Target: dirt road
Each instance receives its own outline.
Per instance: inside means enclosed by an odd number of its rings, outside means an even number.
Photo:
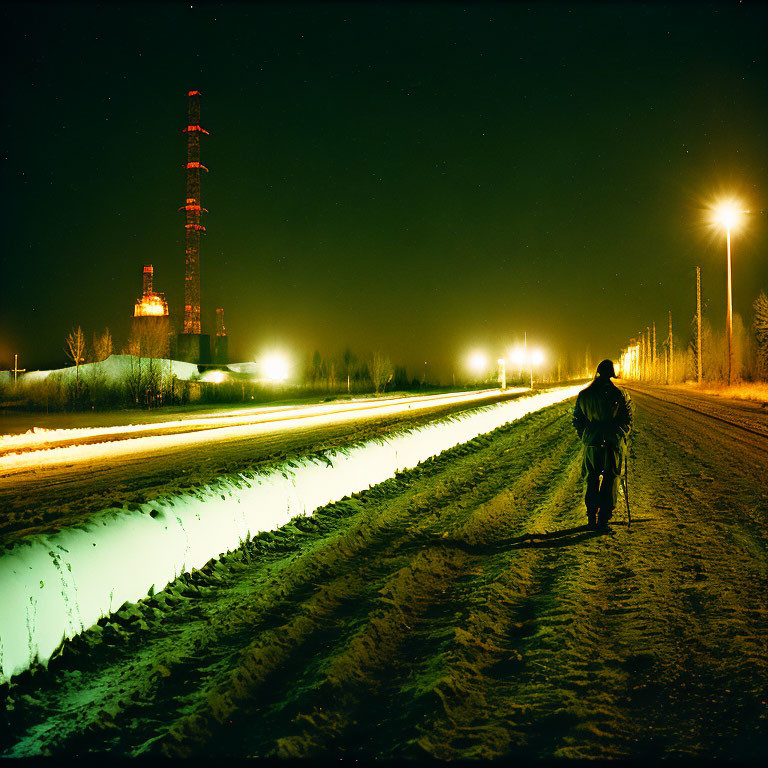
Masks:
[[[87,753],[252,756],[435,757],[660,757],[753,758],[765,756],[768,664],[765,646],[768,509],[768,439],[642,392],[635,392],[636,424],[631,453],[632,528],[617,524],[607,536],[584,530],[578,445],[570,423],[570,403],[553,406],[453,450],[375,488],[255,540],[222,561],[179,580],[161,594],[123,610],[67,645],[47,669],[23,674],[6,694],[8,707],[0,751],[15,755]]]

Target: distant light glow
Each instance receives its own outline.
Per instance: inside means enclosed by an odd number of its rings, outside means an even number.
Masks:
[[[526,360],[526,354],[525,350],[521,347],[515,347],[510,353],[510,357],[513,363],[521,366],[525,364]]]
[[[544,354],[542,350],[537,349],[532,352],[531,357],[532,363],[535,365],[540,365],[544,360]]]
[[[270,353],[263,358],[262,365],[263,372],[266,377],[273,381],[283,381],[287,379],[289,374],[289,365],[287,359],[282,355],[278,353]]]
[[[479,374],[487,371],[488,365],[488,358],[482,351],[475,351],[469,357],[468,364],[470,369],[475,373]]]
[[[217,383],[221,383],[227,379],[227,375],[222,371],[209,371],[203,378],[204,382],[219,384]]]

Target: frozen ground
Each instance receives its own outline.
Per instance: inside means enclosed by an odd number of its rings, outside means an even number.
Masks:
[[[634,390],[638,419],[631,452],[632,528],[617,524],[608,536],[584,531],[577,441],[569,423],[572,402],[553,406],[442,455],[393,479],[254,540],[222,560],[182,578],[153,598],[129,605],[65,647],[48,669],[22,675],[6,693],[6,718],[0,727],[4,754],[161,754],[187,756],[501,757],[765,758],[767,653],[766,568],[768,442],[756,413],[708,412],[698,403],[670,402],[662,390]]]

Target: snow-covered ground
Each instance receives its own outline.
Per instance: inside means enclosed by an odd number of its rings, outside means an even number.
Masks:
[[[764,763],[767,739],[768,619],[768,496],[768,436],[742,427],[736,413],[692,409],[657,392],[632,390],[637,412],[630,452],[629,479],[632,525],[628,528],[623,504],[610,534],[585,531],[579,443],[570,422],[572,401],[561,402],[477,438],[390,480],[249,541],[234,552],[172,582],[164,591],[121,609],[65,645],[48,669],[18,676],[4,690],[0,751],[3,756],[52,755],[242,757],[326,758],[330,753],[346,760],[472,760],[630,759],[647,764],[675,760]]]
[[[138,506],[135,510],[109,509],[78,527],[18,544],[0,556],[0,592],[9,597],[0,604],[0,681],[26,670],[36,660],[45,663],[65,637],[73,637],[127,601],[138,600],[151,590],[159,591],[173,579],[236,547],[258,532],[273,529],[297,515],[307,515],[319,507],[365,489],[450,448],[530,413],[574,396],[580,387],[558,388],[497,405],[350,448],[285,465],[266,474],[238,475],[195,493],[162,499]],[[94,448],[103,452],[105,445],[75,447],[82,452]],[[17,461],[36,454],[9,454]],[[106,444],[119,447],[130,441]]]
[[[79,374],[85,381],[95,376],[103,377],[106,382],[111,383],[124,382],[130,373],[132,368],[140,363],[145,366],[149,363],[147,358],[138,358],[127,355],[113,354],[104,361],[92,363],[85,363],[79,366]],[[42,382],[53,374],[60,375],[63,382],[70,382],[75,380],[77,373],[75,365],[59,369],[31,371],[20,375],[19,380],[20,385],[32,384]],[[181,361],[165,359],[157,359],[156,363],[161,366],[164,373],[175,375],[180,380],[188,380],[197,379],[199,375],[197,365]]]

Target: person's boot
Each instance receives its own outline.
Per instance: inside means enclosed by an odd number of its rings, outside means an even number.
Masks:
[[[591,530],[595,530],[597,527],[597,512],[588,510],[587,513],[588,522],[587,523],[587,529]]]
[[[613,515],[613,509],[605,513],[599,508],[597,518],[597,528],[603,530],[608,530],[608,524]]]

